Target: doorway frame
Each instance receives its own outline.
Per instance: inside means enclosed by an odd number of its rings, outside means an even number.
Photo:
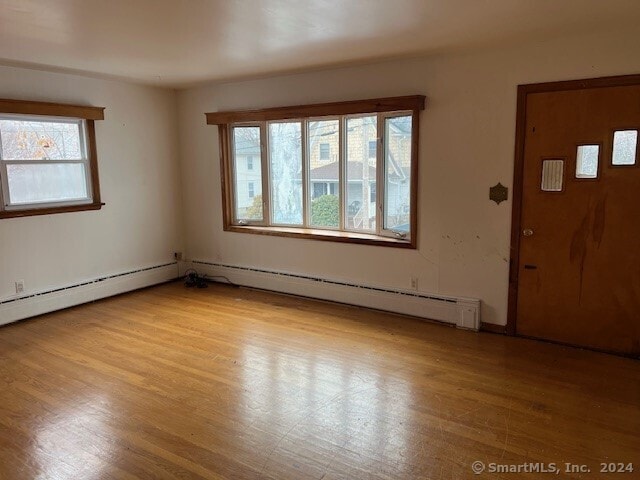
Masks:
[[[640,74],[625,75],[561,81],[517,85],[517,104],[515,142],[512,210],[510,253],[507,323],[505,329],[507,335],[517,336],[517,317],[518,279],[519,271],[522,205],[523,195],[526,114],[527,96],[534,93],[554,92],[585,89],[640,85]]]

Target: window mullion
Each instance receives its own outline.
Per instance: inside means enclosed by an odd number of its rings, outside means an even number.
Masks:
[[[303,205],[303,227],[309,228],[310,224],[310,190],[309,182],[310,158],[308,144],[308,119],[301,119],[302,165],[302,183]]]
[[[80,120],[77,124],[80,135],[80,150],[84,158],[89,159],[89,149],[87,143],[88,134],[86,126],[86,120]]]
[[[3,202],[0,202],[0,211],[4,211],[6,205],[9,205],[8,191],[8,174],[6,164],[0,160],[0,198]]]
[[[223,158],[224,167],[226,168],[226,171],[220,171],[223,178],[228,172],[228,180],[230,184],[225,186],[230,192],[229,200],[231,203],[231,212],[229,221],[232,223],[238,222],[237,214],[238,210],[238,200],[237,183],[236,179],[237,175],[236,170],[236,156],[234,134],[234,125],[226,125],[223,131],[222,127],[219,131],[220,136],[219,141],[222,147],[226,142],[227,147],[226,158]]]
[[[92,154],[90,150],[90,146],[88,142],[89,137],[88,126],[88,120],[82,120],[79,125],[79,129],[84,133],[80,137],[85,165],[85,176],[87,192],[88,196],[92,201],[96,201],[93,185],[93,166],[91,165],[90,158]]]
[[[85,170],[85,182],[86,186],[87,196],[92,202],[94,199],[94,192],[92,186],[93,182],[92,181],[92,174],[90,162],[86,161],[88,162],[84,162]]]
[[[270,173],[268,155],[269,157],[269,147],[267,125],[266,121],[260,123],[261,140],[260,144],[262,172],[262,184],[263,216],[263,223],[268,226],[271,225],[270,198],[271,193],[270,186]]]
[[[386,125],[385,124],[385,119],[383,114],[377,114],[376,131],[376,139],[377,143],[376,154],[376,234],[380,236],[383,230],[385,187],[384,189],[385,161],[384,142]]]
[[[346,172],[345,168],[346,162],[346,143],[345,126],[346,118],[342,115],[339,119],[338,145],[339,143],[338,154],[338,175],[339,215],[339,227],[341,231],[346,231],[346,196],[347,192],[346,181]]]
[[[3,162],[2,155],[2,137],[0,134],[0,201],[0,211],[5,211],[5,205],[9,205],[8,192],[8,184],[6,164]]]

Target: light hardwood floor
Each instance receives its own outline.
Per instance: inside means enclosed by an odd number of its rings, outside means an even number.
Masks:
[[[561,474],[558,478],[640,478],[640,365],[639,361],[528,340],[463,331],[406,317],[220,285],[197,291],[174,282],[0,328],[0,479],[216,479],[389,479],[542,478],[538,473],[473,475],[471,462],[510,464],[541,462],[588,464],[592,474]],[[600,475],[600,462],[634,462],[635,473]]]

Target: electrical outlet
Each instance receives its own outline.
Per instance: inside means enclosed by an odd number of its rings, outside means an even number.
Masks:
[[[15,282],[15,288],[16,294],[19,294],[24,293],[25,289],[24,280],[19,280]]]
[[[181,261],[183,257],[183,256],[182,252],[174,252],[174,259],[178,261]]]
[[[410,288],[417,291],[418,289],[418,278],[416,277],[411,277],[410,280]]]

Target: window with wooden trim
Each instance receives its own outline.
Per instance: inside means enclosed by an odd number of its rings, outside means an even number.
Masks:
[[[100,199],[94,124],[94,120],[103,118],[103,108],[10,100],[0,100],[0,205],[0,218],[5,218],[99,209],[102,205]]]
[[[417,220],[417,159],[419,111],[424,109],[425,99],[422,95],[248,111],[207,113],[207,123],[219,125],[223,190],[224,229],[230,231],[415,248]],[[257,168],[249,171],[245,168],[247,155],[255,156]],[[252,189],[246,188],[247,182],[251,182]]]

